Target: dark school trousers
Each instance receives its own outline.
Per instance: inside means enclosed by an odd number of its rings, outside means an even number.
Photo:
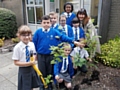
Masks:
[[[48,76],[49,75],[53,75],[53,64],[52,66],[51,62],[53,59],[53,55],[49,54],[45,55],[47,54],[39,54],[37,55],[38,61],[38,67],[42,74],[44,78]],[[52,83],[51,82],[48,86],[48,87],[52,87]],[[40,87],[43,87],[43,84],[42,81]]]

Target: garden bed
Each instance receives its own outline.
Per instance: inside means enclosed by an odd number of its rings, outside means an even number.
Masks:
[[[0,53],[4,53],[11,52],[12,51],[14,46],[15,46],[15,43],[12,42],[11,39],[8,39],[4,41],[4,45],[1,47],[0,48]]]
[[[78,84],[80,88],[78,89],[81,90],[120,90],[120,69],[108,67],[103,65],[103,64],[100,63],[98,64],[97,65],[99,69],[98,68],[99,73],[100,71],[99,80],[92,81],[91,84],[92,85],[82,84],[81,85],[81,81],[85,78],[87,77],[88,78],[90,77],[88,75],[82,76],[81,74],[77,75],[77,76],[73,82],[73,84],[74,86]],[[88,70],[91,71],[89,72],[93,71],[93,68],[92,68]]]

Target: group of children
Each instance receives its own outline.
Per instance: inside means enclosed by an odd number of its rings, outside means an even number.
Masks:
[[[72,60],[74,60],[74,55],[75,57],[76,53],[80,54],[80,57],[89,60],[89,56],[88,52],[84,49],[85,43],[81,43],[85,38],[85,34],[83,29],[79,26],[79,21],[74,13],[72,13],[73,9],[73,5],[71,3],[67,3],[64,7],[65,12],[60,15],[59,20],[59,25],[58,22],[58,17],[57,13],[53,12],[52,12],[48,15],[43,16],[42,19],[42,23],[41,21],[42,28],[41,28],[37,30],[36,31],[33,36],[32,40],[31,42],[31,37],[32,33],[30,29],[27,25],[22,25],[18,30],[17,35],[21,41],[14,47],[12,59],[14,60],[14,64],[18,66],[19,66],[18,81],[18,90],[32,90],[33,88],[40,87],[40,90],[45,90],[44,86],[40,79],[38,77],[35,71],[33,70],[32,65],[36,64],[35,63],[35,61],[30,61],[30,52],[34,53],[34,60],[37,60],[38,62],[38,67],[40,71],[41,71],[44,78],[48,76],[46,75],[53,75],[55,80],[54,79],[55,84],[64,82],[64,83],[68,90],[69,89],[71,90],[72,86],[71,81],[74,74],[75,69],[73,65]],[[52,59],[53,61],[53,56],[51,53],[50,46],[56,46],[62,42],[66,42],[68,43],[64,43],[63,47],[64,49],[64,53],[65,57],[60,57],[61,61],[61,62],[54,65],[51,64]],[[79,69],[85,73],[87,72],[87,70],[85,66],[83,66]],[[47,90],[53,90],[52,83],[49,83],[48,86]]]

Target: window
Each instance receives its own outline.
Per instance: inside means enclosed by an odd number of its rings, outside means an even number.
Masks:
[[[36,20],[37,24],[40,24],[41,22],[41,18],[43,15],[43,8],[38,6],[37,8],[36,6]]]
[[[32,23],[35,24],[35,20],[34,11],[34,7],[27,7],[28,17],[28,23]]]
[[[26,0],[26,4],[27,14],[27,22],[31,24],[40,24],[41,22],[41,17],[43,16],[44,12],[43,1],[45,0]]]

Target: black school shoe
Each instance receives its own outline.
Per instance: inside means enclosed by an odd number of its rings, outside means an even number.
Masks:
[[[80,88],[78,84],[74,86],[73,90],[79,90],[79,88]]]
[[[65,89],[66,88],[64,84],[64,82],[54,85],[56,86],[56,89]]]

